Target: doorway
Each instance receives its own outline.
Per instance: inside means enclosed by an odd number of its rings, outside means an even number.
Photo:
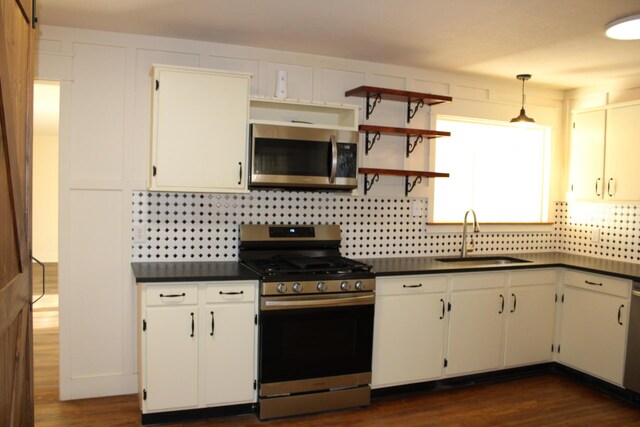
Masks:
[[[47,401],[55,402],[59,401],[59,337],[58,314],[58,252],[59,148],[60,83],[56,82],[35,80],[34,84],[33,147],[32,244],[33,300],[40,298],[33,305],[34,372],[35,419],[38,423],[38,414],[46,410]]]

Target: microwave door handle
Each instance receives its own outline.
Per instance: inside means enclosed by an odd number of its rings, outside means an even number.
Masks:
[[[331,184],[335,183],[336,176],[337,170],[338,155],[337,150],[337,146],[336,137],[333,135],[331,135],[330,138],[332,152],[331,167],[329,181]]]

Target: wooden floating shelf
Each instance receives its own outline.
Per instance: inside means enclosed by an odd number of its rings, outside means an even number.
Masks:
[[[367,194],[375,182],[379,181],[379,175],[401,176],[405,177],[405,196],[408,196],[409,194],[418,183],[422,182],[422,178],[450,177],[448,173],[443,173],[423,171],[400,170],[371,168],[359,168],[358,171],[360,174],[364,174],[364,194]],[[368,178],[370,174],[373,175],[370,181]],[[411,182],[410,177],[415,177]]]
[[[431,178],[442,177],[448,177],[451,175],[448,173],[444,173],[425,171],[399,170],[390,169],[368,168],[359,168],[357,173],[364,174],[376,174],[381,175],[400,176],[404,176],[406,177],[410,176]]]
[[[424,129],[401,128],[393,127],[388,127],[372,125],[359,125],[359,132],[378,132],[382,134],[391,135],[399,135],[422,136],[429,138],[445,137],[452,136],[450,132],[443,131],[439,131]]]
[[[384,88],[369,86],[361,86],[345,92],[345,96],[352,96],[367,97],[380,95],[382,99],[387,99],[397,101],[412,101],[421,100],[428,105],[433,105],[452,101],[452,97],[432,94]]]

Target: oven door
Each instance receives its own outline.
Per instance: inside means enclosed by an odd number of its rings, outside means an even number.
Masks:
[[[358,132],[342,131],[255,124],[251,128],[251,187],[288,187],[348,189],[357,187],[357,154]]]
[[[370,383],[373,333],[374,305],[374,292],[363,292],[350,294],[268,297],[261,298],[260,341],[260,396],[264,397],[366,385]]]

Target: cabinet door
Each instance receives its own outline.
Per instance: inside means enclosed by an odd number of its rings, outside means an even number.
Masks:
[[[564,291],[564,301],[562,309],[562,320],[561,345],[559,357],[561,362],[570,366],[622,386],[625,351],[626,323],[628,304],[626,299],[591,291],[567,287]]]
[[[213,406],[253,402],[254,394],[253,382],[254,378],[254,345],[255,331],[253,302],[247,303],[224,303],[207,305],[206,314],[207,320],[203,329],[203,340],[205,340],[206,398],[206,405]]]
[[[570,191],[574,199],[601,199],[605,185],[603,181],[605,134],[605,110],[582,112],[574,115],[572,134],[570,172]]]
[[[498,369],[501,361],[503,328],[503,316],[507,308],[504,290],[498,289],[489,289],[485,290],[451,292],[451,305],[448,350],[447,354],[448,366],[446,370],[447,376]]]
[[[556,303],[555,301],[556,293],[554,285],[537,285],[533,286],[524,286],[510,288],[507,315],[505,353],[505,367],[552,361],[552,347],[554,335]]]
[[[246,158],[248,139],[248,116],[249,76],[230,74],[208,70],[169,68],[156,68],[154,78],[158,82],[154,89],[153,138],[151,189],[161,190],[208,191],[236,191],[246,189]]]
[[[198,403],[198,363],[197,310],[197,306],[173,306],[171,307],[150,307],[146,309],[146,357],[145,388],[147,392],[146,407],[147,411],[168,410],[196,407]]]
[[[392,295],[379,297],[376,301],[375,311],[372,371],[372,388],[423,381],[441,376],[444,362],[445,310],[446,293],[422,294]]]
[[[638,164],[640,157],[640,104],[631,106],[619,107],[610,109],[607,114],[607,126],[605,176],[605,184],[604,189],[605,199],[612,200],[622,200],[635,201],[640,200],[640,168]]]

